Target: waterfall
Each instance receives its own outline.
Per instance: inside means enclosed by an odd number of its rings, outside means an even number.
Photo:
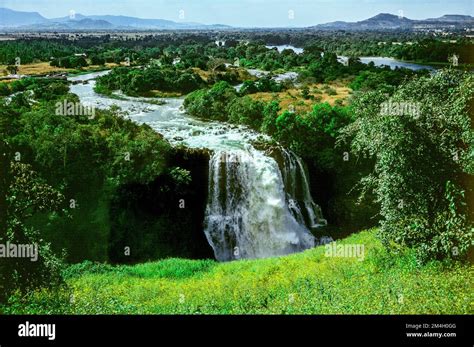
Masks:
[[[310,193],[307,179],[302,163],[295,155],[288,152],[284,155],[287,159],[284,165],[285,169],[281,171],[276,160],[253,147],[240,150],[217,151],[211,156],[209,168],[209,192],[205,223],[205,233],[218,261],[227,261],[235,259],[262,258],[288,254],[314,247],[315,239],[309,231],[305,220],[309,218],[309,228],[324,224]]]
[[[290,209],[299,222],[311,228],[316,228],[327,225],[327,221],[323,218],[321,209],[314,201],[310,192],[310,188],[307,176],[307,172],[303,162],[297,155],[290,151],[283,148],[280,148],[284,159],[284,163],[282,169],[284,182]]]
[[[269,154],[252,146],[262,135],[240,126],[230,126],[226,123],[205,121],[190,117],[180,109],[184,99],[168,98],[165,105],[157,105],[145,103],[139,98],[128,97],[123,100],[112,99],[96,94],[93,89],[94,82],[86,84],[72,84],[71,91],[79,96],[82,102],[87,102],[100,108],[117,105],[129,114],[129,118],[140,124],[149,125],[175,146],[185,145],[190,148],[208,149],[212,153],[209,164],[208,199],[205,216],[205,234],[219,262],[237,259],[262,258],[288,254],[308,249],[316,244],[310,230],[326,224],[320,209],[314,202],[311,196],[308,179],[304,164],[294,153],[278,146]],[[79,81],[91,79],[108,72],[100,72],[68,79]]]

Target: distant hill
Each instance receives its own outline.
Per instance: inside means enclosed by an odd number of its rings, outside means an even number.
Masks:
[[[74,17],[75,20],[79,20],[88,19],[105,21],[109,23],[113,26],[117,28],[128,28],[151,29],[156,28],[163,29],[174,28],[184,26],[182,25],[186,23],[179,23],[167,20],[161,19],[145,19],[133,17],[123,16],[101,15],[95,15],[87,16],[80,14],[76,14]],[[71,19],[68,15],[67,17],[55,18],[51,19],[51,21],[62,23],[68,23]]]
[[[12,10],[5,8],[0,8],[0,26],[7,27],[13,27],[17,26],[37,24],[44,23],[48,22],[48,19],[47,19],[36,12],[21,12]]]
[[[411,27],[413,21],[407,18],[385,13],[382,13],[363,21],[357,23],[363,28],[374,28],[379,29],[390,28],[406,28]]]
[[[437,18],[432,18],[424,20],[414,20],[404,17],[386,13],[382,13],[365,20],[357,22],[348,22],[340,21],[317,25],[310,28],[325,30],[379,30],[402,29],[406,29],[408,30],[425,27],[430,28],[451,28],[474,27],[474,17],[467,15],[447,15]]]
[[[444,15],[444,16],[437,18],[427,19],[424,21],[428,21],[433,22],[431,21],[438,22],[471,22],[471,24],[474,18],[474,17],[467,15]]]
[[[26,25],[15,27],[15,29],[25,30],[48,31],[75,30],[101,30],[114,29],[114,26],[110,23],[106,21],[100,20],[95,20],[87,18],[76,20],[66,20],[61,22],[57,22],[49,21],[43,23]]]
[[[113,25],[110,23],[104,20],[96,20],[88,18],[83,18],[85,19],[76,20],[72,20],[68,21],[65,23],[68,27],[80,29],[112,29]]]
[[[72,17],[68,16],[64,17],[48,19],[35,12],[26,12],[16,11],[4,8],[0,8],[0,29],[19,30],[37,30],[41,31],[60,30],[149,30],[194,29],[223,29],[230,28],[230,26],[217,24],[207,25],[199,23],[177,22],[161,19],[147,19],[125,16],[101,15],[92,15],[88,16],[80,14],[76,14]]]

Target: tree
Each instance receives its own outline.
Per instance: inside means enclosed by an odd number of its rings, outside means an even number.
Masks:
[[[9,169],[10,173],[8,192],[6,201],[2,201],[7,212],[6,227],[7,233],[0,234],[2,243],[9,242],[13,244],[32,245],[37,246],[38,258],[34,263],[30,259],[14,258],[9,258],[2,260],[4,267],[0,267],[0,277],[4,286],[0,297],[0,301],[6,299],[15,290],[19,290],[23,293],[39,287],[51,287],[60,284],[62,280],[60,272],[62,268],[62,261],[52,251],[49,243],[43,240],[38,231],[31,227],[27,226],[26,222],[34,215],[38,213],[59,211],[64,198],[62,194],[50,186],[33,171],[30,165],[12,162]]]
[[[105,63],[105,59],[103,57],[96,55],[92,55],[90,59],[91,59],[91,64],[94,65],[104,65]]]
[[[264,105],[262,102],[256,101],[246,95],[245,97],[239,98],[234,99],[230,105],[228,111],[229,115],[228,117],[230,122],[247,125],[256,130],[260,129],[262,123],[263,117],[263,113]]]
[[[305,120],[311,128],[316,129],[325,133],[335,138],[338,134],[341,128],[342,128],[350,123],[350,117],[348,109],[343,107],[337,106],[332,107],[329,103],[323,103],[321,104],[317,104],[313,106],[313,110],[307,115],[306,114]]]
[[[258,92],[259,90],[255,82],[253,81],[247,80],[246,82],[245,80],[240,88],[239,93],[242,95],[253,94]]]
[[[213,58],[209,60],[207,64],[208,68],[211,73],[211,78],[213,78],[215,80],[217,76],[217,71],[224,69],[225,69],[226,60],[221,58]]]
[[[277,130],[276,125],[276,121],[279,113],[281,109],[279,105],[279,100],[273,100],[265,105],[263,112],[263,118],[262,122],[261,131],[270,135],[274,135]]]
[[[358,96],[354,102],[356,121],[345,128],[341,140],[351,140],[353,151],[357,154],[373,157],[375,161],[375,171],[361,180],[365,191],[373,191],[381,205],[382,220],[380,235],[386,247],[408,246],[415,248],[420,259],[459,257],[467,252],[473,239],[472,208],[467,203],[472,203],[472,176],[474,172],[473,147],[474,141],[471,116],[473,111],[474,79],[472,75],[446,70],[431,77],[422,77],[401,85],[389,101],[382,92],[371,92]]]
[[[199,90],[189,94],[184,101],[184,106],[189,114],[197,117],[224,121],[228,119],[228,107],[232,101],[237,97],[237,92],[230,84],[224,81],[222,81],[215,84],[211,89],[203,90]]]
[[[193,73],[189,73],[185,72],[186,73],[179,74],[179,76],[176,80],[175,85],[176,85],[176,89],[183,93],[187,94],[188,93],[197,89],[198,89],[204,85],[204,82],[199,75]]]
[[[11,178],[10,171],[10,161],[11,151],[10,146],[7,141],[7,137],[11,123],[10,115],[6,106],[2,104],[0,110],[0,242],[6,241],[8,234],[7,235],[8,221],[7,196]],[[0,264],[0,283],[6,283],[6,279],[8,270],[5,265]],[[0,295],[0,302],[2,299]]]
[[[69,58],[69,63],[71,68],[80,68],[88,66],[88,64],[86,60],[83,56],[73,56]]]

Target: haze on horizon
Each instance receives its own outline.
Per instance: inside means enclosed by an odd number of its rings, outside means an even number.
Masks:
[[[239,27],[302,27],[335,21],[357,21],[366,19],[380,13],[400,14],[411,19],[422,19],[438,17],[447,14],[456,14],[473,15],[473,0],[467,0],[364,0],[213,0],[95,0],[21,0],[0,0],[0,6],[19,11],[38,12],[46,18],[66,17],[72,12],[88,15],[120,15],[144,18],[165,19],[177,22],[197,22],[205,24],[223,24]]]

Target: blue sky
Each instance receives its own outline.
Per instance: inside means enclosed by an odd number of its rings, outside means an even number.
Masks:
[[[87,15],[98,14],[124,15],[145,18],[159,18],[177,21],[198,22],[208,24],[218,23],[244,27],[271,27],[306,26],[338,20],[351,21],[362,20],[382,12],[397,14],[402,11],[403,15],[412,19],[422,19],[440,16],[444,14],[466,14],[473,15],[474,0],[0,0],[0,6],[22,11],[36,11],[48,18],[68,16],[71,10]]]

